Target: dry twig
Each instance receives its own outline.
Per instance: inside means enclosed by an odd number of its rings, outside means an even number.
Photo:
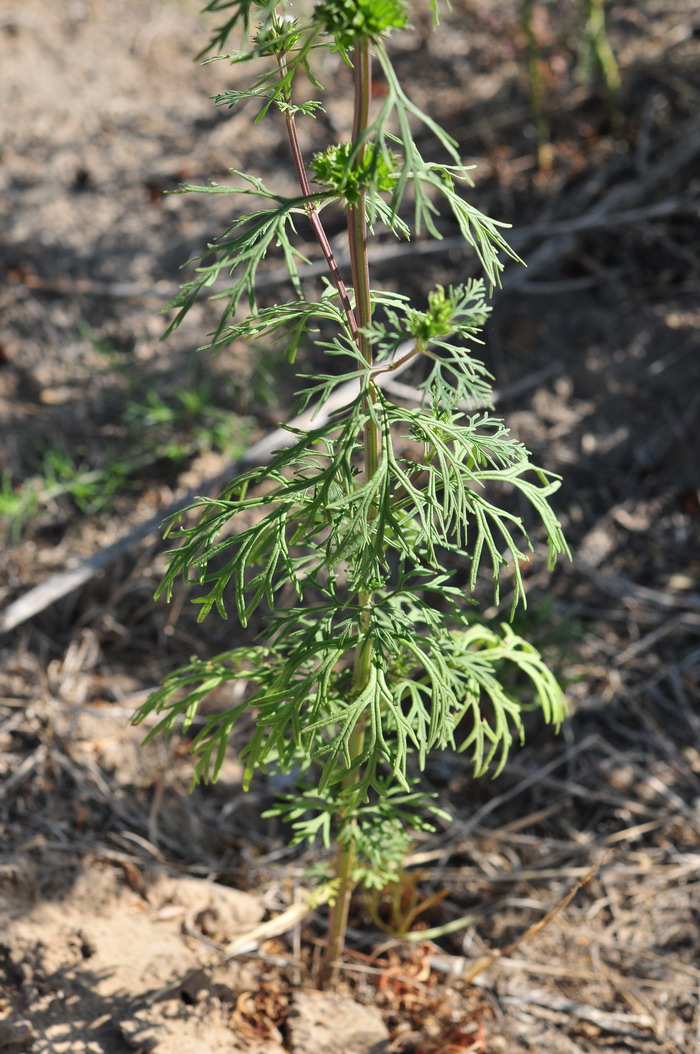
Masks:
[[[464,983],[472,983],[476,977],[503,956],[508,956],[519,946],[533,937],[563,910],[567,907],[577,894],[594,876],[600,869],[608,857],[605,853],[554,907],[534,923],[522,934],[503,949],[494,951],[482,957],[467,970],[463,977]]]

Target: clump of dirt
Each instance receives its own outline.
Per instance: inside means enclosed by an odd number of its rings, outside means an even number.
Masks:
[[[55,883],[56,855],[38,845],[30,851],[35,860],[45,854],[44,866],[36,869],[31,883],[25,874],[9,904],[3,948],[10,993],[15,996],[15,1013],[31,1025],[33,1051],[59,1052],[138,1049],[187,1052],[230,1049],[231,1035],[228,1014],[245,979],[239,966],[221,967],[215,988],[195,988],[192,979],[200,973],[205,946],[182,939],[183,924],[193,931],[203,912],[225,920],[221,934],[230,933],[233,918],[245,929],[259,920],[263,910],[257,898],[192,877],[148,882],[131,863],[84,858],[71,886],[59,888],[66,880],[65,863],[59,883]]]

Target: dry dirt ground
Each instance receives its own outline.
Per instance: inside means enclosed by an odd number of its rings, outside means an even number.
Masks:
[[[700,280],[700,14],[694,0],[609,2],[611,37],[623,73],[618,113],[611,116],[596,78],[587,77],[576,5],[538,3],[536,29],[551,136],[552,169],[538,172],[517,3],[458,0],[433,38],[421,9],[412,33],[395,41],[396,64],[419,103],[427,100],[477,166],[474,201],[514,226],[513,241],[530,268],[510,268],[488,329],[485,355],[502,394],[499,408],[542,463],[565,477],[556,501],[575,557],[552,576],[533,564],[526,631],[547,651],[567,682],[572,714],[559,739],[537,726],[498,781],[473,784],[459,757],[436,757],[425,774],[455,822],[417,844],[405,870],[399,919],[422,904],[418,924],[436,928],[474,914],[473,924],[442,937],[398,942],[377,929],[393,920],[387,899],[353,904],[348,952],[336,995],[315,993],[311,979],[325,914],[292,917],[316,851],[287,850],[283,833],[261,817],[276,785],[262,780],[245,796],[233,755],[216,787],[187,792],[191,764],[180,742],[139,747],[142,733],[127,724],[134,707],[182,658],[231,645],[228,625],[198,626],[182,592],[169,608],[151,599],[163,567],[162,542],[146,524],[190,487],[196,490],[284,417],[295,380],[265,350],[235,346],[215,360],[193,353],[215,316],[203,303],[165,346],[159,310],[177,288],[179,265],[220,229],[230,204],[218,198],[162,195],[181,180],[225,179],[230,166],[273,175],[284,190],[289,166],[280,127],[214,109],[207,97],[236,81],[229,65],[192,63],[207,29],[190,0],[0,0],[0,273],[0,519],[4,536],[0,580],[0,1051],[201,1054],[208,1052],[566,1054],[594,1051],[690,1054],[700,1050],[700,644],[698,451]],[[439,253],[423,245],[376,261],[375,280],[424,295],[429,282],[459,280],[474,266],[447,230]],[[337,86],[328,123],[340,137],[348,124],[343,67],[331,65],[326,76]],[[83,571],[81,587],[30,592],[76,564]],[[229,943],[253,928],[243,953]],[[272,261],[267,289],[280,281]]]

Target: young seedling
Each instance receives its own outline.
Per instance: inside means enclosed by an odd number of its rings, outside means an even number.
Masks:
[[[274,811],[291,823],[294,842],[319,840],[336,849],[325,891],[332,906],[320,983],[327,986],[343,949],[350,893],[358,884],[379,889],[396,878],[413,830],[427,827],[433,804],[418,780],[430,750],[450,747],[466,752],[477,775],[504,768],[513,739],[523,737],[522,711],[536,707],[556,726],[565,712],[561,691],[539,653],[505,623],[499,633],[485,624],[470,596],[484,571],[495,583],[508,568],[513,608],[525,602],[522,569],[531,546],[524,520],[500,499],[509,493],[545,529],[550,567],[567,548],[549,500],[560,481],[531,463],[527,451],[489,411],[490,377],[475,353],[489,310],[485,290],[496,285],[510,251],[499,223],[481,213],[462,192],[472,184],[454,140],[409,98],[389,58],[388,38],[409,24],[403,0],[321,0],[302,14],[275,0],[211,0],[206,10],[228,12],[210,46],[222,48],[232,30],[242,31],[242,46],[229,57],[234,64],[254,63],[250,87],[218,96],[224,106],[252,103],[256,121],[277,110],[284,122],[300,193],[283,197],[256,176],[233,171],[233,185],[181,188],[256,199],[257,206],[234,219],[174,302],[176,327],[201,291],[230,274],[219,325],[204,347],[216,350],[235,340],[278,339],[290,361],[306,341],[328,356],[328,371],[305,377],[301,409],[315,402],[318,418],[308,429],[289,428],[289,441],[266,466],[240,474],[217,498],[201,498],[166,530],[177,542],[158,593],[169,597],[179,576],[196,585],[200,617],[233,613],[243,628],[262,607],[266,629],[259,643],[246,643],[212,659],[194,660],[170,676],[135,716],[161,715],[149,736],[191,726],[203,698],[223,685],[240,680],[249,688],[230,708],[205,715],[192,743],[196,780],[216,780],[233,733],[245,713],[254,731],[237,749],[245,763],[245,785],[258,770],[295,773],[297,790],[281,799]],[[447,216],[483,267],[484,278],[430,291],[425,306],[413,307],[405,295],[374,289],[369,283],[368,234],[383,226],[399,238],[426,233],[439,239],[438,218]],[[354,71],[354,115],[350,137],[307,160],[300,147],[296,123],[320,113],[323,105],[303,92],[321,93],[321,60],[331,50]],[[285,258],[296,295],[287,302],[261,307],[256,294],[256,275],[265,255],[277,247]],[[318,301],[304,297],[296,233],[309,226],[329,267],[326,288]],[[342,208],[347,229],[351,282],[346,285],[324,229],[323,212]],[[408,409],[391,401],[380,386],[393,371],[410,363],[422,402]],[[380,99],[372,99],[372,67],[382,72],[386,87]],[[356,387],[339,408],[330,402],[349,381]],[[434,137],[428,161],[413,133]]]
[[[605,0],[581,0],[586,24],[585,43],[588,53],[588,57],[583,66],[591,68],[602,77],[606,100],[611,120],[616,124],[620,121],[619,98],[621,86],[620,70],[608,35],[606,21]]]

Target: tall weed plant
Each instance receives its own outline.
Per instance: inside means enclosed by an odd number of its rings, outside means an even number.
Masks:
[[[328,363],[325,371],[302,377],[301,410],[314,403],[318,417],[306,430],[289,426],[289,438],[267,465],[238,475],[217,498],[203,497],[166,527],[174,543],[158,594],[169,598],[178,578],[193,585],[200,618],[233,616],[241,628],[262,608],[265,630],[255,643],[245,643],[211,659],[194,659],[167,679],[135,716],[160,715],[149,737],[198,724],[192,743],[196,781],[216,780],[231,739],[245,764],[245,786],[258,771],[294,773],[297,790],[279,800],[275,812],[290,823],[294,842],[320,841],[335,852],[324,889],[331,906],[321,984],[330,983],[344,944],[350,894],[357,885],[379,889],[396,877],[413,831],[428,828],[439,811],[419,778],[431,750],[450,748],[465,753],[476,775],[503,770],[513,741],[523,738],[523,711],[537,709],[556,726],[564,715],[563,693],[538,651],[505,622],[498,632],[486,625],[471,594],[484,576],[496,590],[506,568],[514,585],[512,607],[526,603],[522,570],[532,548],[525,523],[512,507],[529,508],[528,522],[543,527],[550,567],[568,549],[549,501],[560,480],[532,463],[528,452],[490,410],[491,379],[478,355],[481,330],[490,312],[488,294],[498,285],[505,261],[517,259],[504,238],[504,225],[480,212],[469,200],[471,179],[454,139],[411,99],[390,58],[391,36],[409,27],[409,12],[402,0],[318,0],[314,7],[270,0],[211,0],[205,10],[224,16],[206,51],[222,52],[234,34],[239,44],[227,60],[251,68],[248,88],[221,93],[215,102],[228,107],[250,106],[251,126],[278,111],[284,123],[299,193],[283,197],[256,175],[233,170],[227,185],[184,186],[181,191],[228,195],[250,205],[206,250],[174,303],[173,331],[201,292],[228,275],[220,321],[203,348],[215,351],[234,341],[275,341],[292,363],[299,349],[314,345]],[[403,294],[375,288],[370,281],[367,238],[385,229],[399,239],[438,237],[445,222],[457,228],[482,267],[483,279],[431,289],[420,306]],[[330,50],[353,71],[352,135],[307,159],[300,146],[298,124],[323,113],[322,60]],[[273,250],[285,257],[295,295],[286,301],[262,307],[256,293],[256,274]],[[329,268],[325,287],[317,300],[306,297],[299,268],[306,260],[298,239],[312,230]],[[325,219],[341,210],[347,232],[351,279],[346,285],[326,234]],[[381,382],[399,368],[412,368],[420,402],[407,407],[388,399]],[[200,711],[200,704],[215,690],[238,683],[241,690],[229,708]],[[333,396],[352,380],[355,394],[331,410]],[[373,70],[382,73],[386,87],[377,99],[372,94]],[[236,731],[253,729],[243,743]]]

